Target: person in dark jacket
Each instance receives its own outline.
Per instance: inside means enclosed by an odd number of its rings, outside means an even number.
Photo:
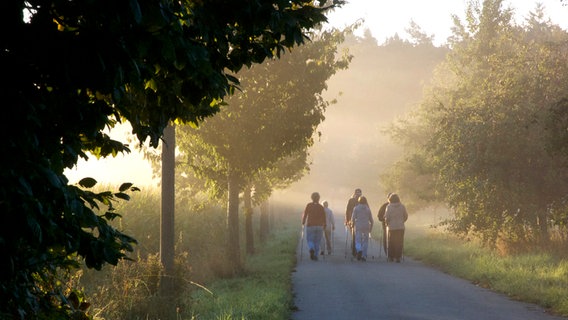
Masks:
[[[317,255],[320,251],[320,244],[322,240],[323,231],[326,226],[326,216],[324,208],[319,202],[320,196],[318,192],[314,192],[311,196],[312,202],[307,204],[302,217],[302,226],[306,228],[308,248],[309,246],[310,258],[313,260],[318,260]]]
[[[355,231],[353,226],[351,223],[351,221],[353,210],[358,203],[358,200],[361,195],[362,197],[362,193],[361,189],[357,188],[352,196],[348,201],[346,209],[345,218],[345,226],[348,228],[351,235],[351,243],[352,255],[355,257],[357,253],[355,246]]]
[[[385,216],[386,208],[389,204],[388,200],[390,196],[393,193],[388,193],[386,198],[386,202],[382,204],[378,212],[377,219],[381,222],[382,226],[382,232],[383,230],[382,237],[382,243],[384,252],[387,253],[388,246],[387,245],[387,230],[385,221],[384,216]]]
[[[401,203],[398,195],[393,193],[389,198],[389,204],[386,208],[385,219],[388,231],[388,261],[395,261],[399,263],[402,257],[405,226],[408,216],[405,206]]]

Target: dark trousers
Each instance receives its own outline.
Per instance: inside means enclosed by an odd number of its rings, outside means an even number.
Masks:
[[[404,230],[388,230],[388,256],[390,260],[399,260],[402,258],[403,248],[404,234]]]
[[[387,230],[386,225],[383,221],[382,225],[382,229],[383,231],[382,236],[383,248],[385,253],[387,253],[388,246],[387,245]]]
[[[356,245],[356,241],[355,228],[353,227],[350,228],[351,234],[351,238],[352,240],[351,245],[352,251],[352,255],[355,256],[357,255]]]

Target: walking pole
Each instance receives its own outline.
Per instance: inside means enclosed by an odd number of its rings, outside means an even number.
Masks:
[[[385,233],[386,241],[386,252],[385,252],[387,259],[387,261],[391,261],[389,260],[390,258],[388,253],[389,251],[389,247],[390,243],[389,238],[389,228],[387,225],[386,230],[386,235]]]
[[[322,235],[322,239],[323,241],[320,241],[320,247],[322,243],[322,242],[325,244],[320,248],[320,252],[324,252],[323,253],[322,257],[324,262],[326,260],[325,255],[325,250],[327,243],[326,237],[325,234],[325,228],[323,228]]]
[[[334,240],[334,229],[332,226],[331,235],[331,247],[329,251],[330,253],[331,255],[331,253],[335,247]]]
[[[379,258],[381,258],[381,254],[384,247],[384,242],[383,238],[384,234],[384,230],[382,226],[381,227],[380,235],[381,234],[380,240],[379,251]]]
[[[348,238],[348,228],[346,224],[345,227],[345,259],[347,258],[347,254]]]
[[[403,230],[403,235],[401,243],[401,256],[403,263],[404,261],[404,232]]]
[[[301,250],[300,261],[302,261],[303,257],[303,249],[304,243],[303,245],[304,235],[304,225],[302,225],[301,236],[301,242],[300,247],[301,245]]]
[[[372,252],[372,235],[370,231],[369,233],[369,237],[368,241],[369,241],[368,247],[368,251],[371,252]],[[373,254],[372,255],[372,259],[374,259],[375,258]]]

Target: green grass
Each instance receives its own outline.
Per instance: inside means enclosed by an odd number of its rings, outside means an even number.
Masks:
[[[507,295],[514,299],[537,304],[559,315],[568,316],[568,261],[554,256],[548,253],[531,253],[506,256],[501,256],[472,242],[467,242],[452,236],[439,233],[431,233],[425,234],[415,233],[420,235],[414,237],[408,236],[405,242],[405,254],[448,273],[467,280],[479,285]]]
[[[191,319],[217,319],[221,320],[240,319],[286,319],[290,317],[293,304],[293,299],[291,287],[291,273],[296,261],[295,254],[298,230],[287,225],[274,230],[269,241],[259,249],[256,254],[247,258],[245,274],[231,279],[219,279],[206,286],[209,291],[205,290],[196,291],[191,297],[187,307],[191,310]]]

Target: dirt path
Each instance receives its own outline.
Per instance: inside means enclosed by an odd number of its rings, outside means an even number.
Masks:
[[[298,262],[296,270],[293,274],[293,283],[297,310],[291,318],[296,320],[319,319],[372,319],[469,320],[491,320],[496,319],[537,320],[568,319],[549,315],[542,309],[534,305],[514,301],[508,298],[428,267],[407,257],[401,264],[386,261],[384,253],[379,251],[378,241],[372,241],[367,262],[352,261],[350,256],[345,257],[345,232],[337,229],[334,235],[335,250],[331,256],[319,257],[319,261],[310,261],[305,238],[303,251],[298,245]]]

